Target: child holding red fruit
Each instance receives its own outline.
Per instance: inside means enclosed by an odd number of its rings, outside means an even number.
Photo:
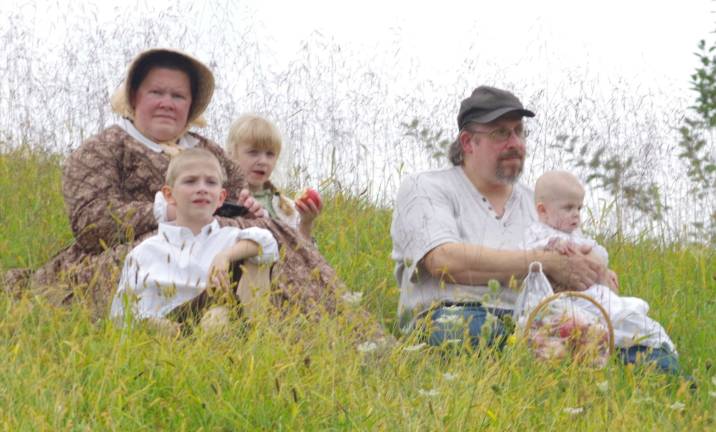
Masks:
[[[282,147],[282,138],[276,126],[265,118],[252,114],[243,114],[231,126],[226,147],[227,152],[231,159],[238,164],[245,176],[253,197],[263,205],[271,218],[279,220],[297,229],[305,239],[311,240],[313,224],[322,209],[322,202],[317,192],[312,189],[308,189],[294,202],[276,188],[270,180]]]

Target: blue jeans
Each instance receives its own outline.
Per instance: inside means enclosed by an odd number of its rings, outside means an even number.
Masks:
[[[445,343],[458,342],[462,343],[467,339],[472,346],[477,346],[481,339],[485,339],[486,345],[495,345],[502,347],[509,333],[500,318],[506,315],[511,315],[512,311],[508,310],[484,307],[478,303],[465,303],[463,304],[448,304],[437,308],[430,312],[426,324],[427,343],[435,347]]]
[[[678,358],[668,347],[664,346],[658,348],[654,348],[638,345],[627,348],[617,348],[616,354],[624,364],[653,364],[658,371],[669,374],[678,375],[682,373]]]
[[[426,320],[426,342],[432,346],[439,346],[443,344],[452,342],[461,343],[467,339],[472,346],[477,346],[481,339],[485,339],[486,345],[491,346],[495,345],[502,348],[511,329],[506,328],[501,318],[513,314],[511,310],[484,307],[478,303],[448,304],[430,311]],[[638,345],[627,348],[616,348],[616,355],[625,364],[642,364],[653,363],[658,371],[677,375],[682,372],[676,355],[666,347],[654,348]]]

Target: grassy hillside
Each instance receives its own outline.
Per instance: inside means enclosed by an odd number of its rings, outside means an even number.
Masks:
[[[350,332],[354,324],[343,318],[307,323],[294,316],[282,319],[270,315],[236,326],[229,334],[217,335],[198,334],[171,340],[143,328],[119,329],[107,322],[91,324],[83,307],[61,310],[47,306],[41,299],[0,297],[0,427],[4,430],[323,430],[327,429],[392,430],[708,430],[716,428],[716,371],[712,366],[716,356],[713,334],[716,311],[716,263],[713,250],[681,245],[661,246],[646,240],[635,243],[609,244],[612,266],[620,275],[624,294],[644,297],[651,305],[651,315],[662,323],[677,344],[685,370],[695,377],[700,387],[690,392],[679,380],[616,364],[595,371],[576,365],[549,366],[536,362],[519,342],[499,352],[455,348],[453,352],[427,348],[405,339],[386,351],[359,344]],[[0,154],[0,270],[18,266],[37,267],[71,239],[60,193],[60,159],[37,150],[22,149]],[[316,230],[319,247],[352,291],[363,291],[363,303],[386,328],[393,328],[398,295],[390,261],[390,211],[377,209],[361,199],[340,196],[330,200]]]

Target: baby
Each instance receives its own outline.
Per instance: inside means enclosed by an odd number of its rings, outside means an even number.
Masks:
[[[162,193],[169,204],[176,206],[176,220],[168,223],[160,223],[157,234],[141,242],[126,256],[119,285],[112,304],[110,315],[115,320],[124,319],[129,308],[134,319],[146,321],[165,332],[176,333],[180,328],[179,321],[184,321],[183,315],[197,310],[203,311],[212,300],[208,298],[207,289],[226,277],[211,278],[227,273],[231,263],[244,261],[248,264],[239,284],[238,297],[245,307],[251,299],[244,282],[258,274],[268,273],[259,269],[260,264],[266,267],[277,260],[278,254],[277,242],[268,230],[252,227],[243,230],[235,227],[220,227],[213,214],[223,202],[227,194],[223,186],[226,176],[215,154],[203,148],[185,149],[173,157],[169,165]],[[225,307],[217,306],[208,310],[205,316],[209,322],[228,321],[228,312]]]
[[[585,192],[579,180],[573,175],[564,171],[551,171],[542,175],[538,180],[535,187],[536,208],[539,220],[527,229],[525,244],[526,249],[547,249],[556,250],[563,254],[578,253],[585,246],[591,247],[591,254],[597,256],[607,267],[608,263],[608,252],[594,240],[583,235],[580,230],[581,221],[580,214],[583,204]],[[599,282],[582,292],[598,302],[608,313],[614,328],[616,346],[622,348],[638,345],[654,348],[665,346],[672,352],[676,352],[674,345],[661,325],[647,316],[649,306],[643,299],[618,296],[610,287],[616,288],[616,275],[609,270],[600,275]],[[569,287],[559,287],[555,291],[572,289]],[[590,308],[589,302],[583,301],[585,307]]]

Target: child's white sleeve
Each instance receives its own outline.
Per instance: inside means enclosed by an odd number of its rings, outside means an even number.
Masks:
[[[274,237],[271,232],[265,229],[256,227],[252,227],[240,230],[238,235],[237,240],[250,240],[258,244],[260,250],[257,256],[249,258],[247,261],[258,264],[269,264],[278,260],[278,245]]]
[[[602,259],[603,259],[606,264],[608,265],[609,259],[608,253],[606,249],[601,245],[597,243],[596,242],[592,249],[593,252]]]
[[[132,254],[131,253],[126,256],[121,274],[120,281],[118,285],[117,290],[113,299],[110,312],[110,318],[116,320],[121,320],[125,313],[124,304],[128,305],[134,295],[135,289],[134,283],[137,279],[138,266],[132,264],[135,262]]]
[[[541,250],[545,248],[551,238],[550,234],[544,227],[544,226],[538,223],[532,223],[526,230],[524,240],[520,245],[523,250]]]
[[[155,195],[153,206],[153,212],[155,219],[158,223],[167,222],[167,210],[168,204],[162,192],[163,191],[158,191]]]

